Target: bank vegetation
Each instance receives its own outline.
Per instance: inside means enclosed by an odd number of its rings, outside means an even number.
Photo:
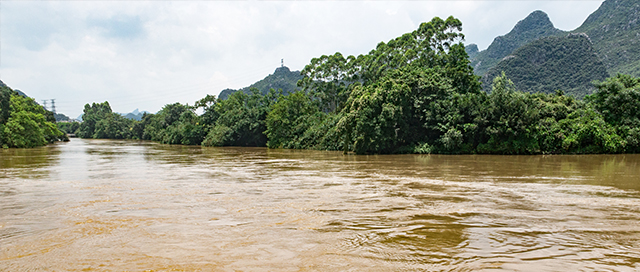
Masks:
[[[169,104],[155,114],[145,114],[141,121],[130,120],[112,112],[108,102],[87,104],[84,109],[83,123],[72,132],[84,138],[132,139],[149,140],[169,144],[216,146],[264,146],[275,148],[338,150],[360,154],[387,153],[500,154],[576,154],[599,153],[638,153],[640,148],[640,79],[623,74],[593,83],[596,89],[592,95],[578,99],[559,90],[552,94],[520,92],[504,74],[495,78],[489,91],[482,91],[479,77],[474,74],[462,41],[461,22],[451,16],[445,20],[436,17],[412,32],[378,45],[367,54],[346,57],[339,53],[314,58],[301,72],[303,78],[297,83],[301,90],[287,95],[274,89],[264,95],[256,89],[233,93],[223,100],[209,95],[191,105]]]

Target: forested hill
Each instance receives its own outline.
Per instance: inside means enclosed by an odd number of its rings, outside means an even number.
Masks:
[[[640,0],[607,0],[593,13],[588,17],[582,25],[573,32],[580,33],[586,33],[593,43],[596,50],[606,66],[610,74],[615,74],[620,73],[635,76],[640,76]]]
[[[590,83],[594,80],[602,81],[609,76],[605,66],[598,57],[586,34],[569,34],[562,37],[547,37],[529,43],[517,49],[513,54],[506,57],[494,67],[489,70],[482,78],[484,90],[489,90],[494,78],[498,76],[503,72],[512,80],[518,90],[533,93],[539,92],[548,94],[553,93],[557,90],[561,90],[568,94],[581,98],[593,92],[596,88]]]
[[[52,112],[46,110],[41,106],[37,104],[33,98],[30,98],[23,94],[13,90],[0,80],[0,148],[22,148],[42,146],[60,140],[68,140],[65,134],[56,128],[54,116]]]
[[[594,80],[602,80],[608,76],[620,73],[640,77],[640,0],[606,0],[595,12],[591,14],[579,28],[570,32],[573,36],[561,38],[547,39],[548,36],[563,37],[566,33],[555,29],[545,14],[539,11],[534,12],[518,23],[509,34],[496,38],[487,50],[479,52],[476,45],[467,45],[466,50],[474,67],[474,73],[483,76],[483,86],[485,91],[490,91],[486,87],[490,85],[491,79],[499,75],[503,71],[520,90],[531,92],[542,92],[549,93],[559,89],[578,97],[584,97],[595,89],[590,83]],[[522,44],[507,41],[518,41]],[[515,50],[512,54],[509,50]]]
[[[510,54],[518,48],[532,41],[545,37],[564,34],[564,32],[554,27],[546,13],[538,10],[531,13],[524,19],[518,22],[512,30],[507,35],[496,37],[489,47],[485,50],[478,52],[476,44],[470,45],[465,48],[469,57],[475,73],[478,75],[484,75],[487,71],[493,67],[502,59]]]
[[[17,89],[12,89],[8,86],[1,80],[0,81],[0,88],[7,88],[12,90],[12,91],[16,92],[20,95],[24,97],[28,97],[25,93]]]
[[[297,83],[302,77],[299,71],[291,71],[287,66],[283,66],[276,69],[274,73],[269,75],[263,79],[247,87],[240,89],[242,91],[248,94],[250,93],[250,89],[255,88],[259,90],[261,94],[265,94],[269,92],[270,89],[276,89],[274,90],[282,89],[283,94],[288,94],[293,92],[297,89]],[[218,97],[223,100],[228,98],[228,96],[235,92],[240,90],[229,89],[225,89],[220,93]]]

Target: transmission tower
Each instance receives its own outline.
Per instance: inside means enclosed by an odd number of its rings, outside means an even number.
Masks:
[[[43,107],[46,111],[47,109],[47,100],[43,100]]]
[[[52,108],[52,112],[55,114],[56,114],[55,101],[55,99],[51,99]]]

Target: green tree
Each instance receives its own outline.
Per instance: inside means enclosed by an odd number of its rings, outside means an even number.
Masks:
[[[8,147],[7,141],[5,133],[5,125],[8,120],[10,116],[10,100],[12,92],[9,88],[0,85],[0,147]]]
[[[626,143],[616,132],[614,127],[605,122],[604,118],[592,108],[589,107],[578,110],[571,114],[565,119],[559,121],[560,126],[566,135],[562,142],[562,147],[565,153],[584,153],[588,154],[599,153],[619,153],[624,151]]]
[[[0,86],[0,125],[5,124],[8,120],[10,116],[10,107],[11,103],[10,101],[13,91],[6,87],[2,86],[1,88]]]
[[[618,74],[617,76],[609,78],[601,82],[594,82],[597,89],[595,93],[587,97],[586,100],[594,105],[595,109],[599,111],[607,122],[616,126],[621,126],[640,127],[640,100],[640,78],[634,78],[628,75],[624,75]]]
[[[195,103],[195,108],[204,110],[201,116],[201,120],[202,124],[209,126],[213,125],[219,117],[219,113],[215,109],[215,105],[218,101],[215,96],[210,95],[206,95],[206,96]]]
[[[409,130],[407,119],[411,116],[410,109],[410,89],[406,84],[398,83],[391,79],[388,79],[376,85],[362,86],[355,88],[350,97],[344,110],[346,114],[341,120],[341,131],[345,131],[345,137],[352,139],[346,139],[349,142],[353,141],[353,151],[359,154],[370,153],[390,153],[404,143],[405,138],[401,134]]]
[[[4,148],[10,147],[23,148],[28,148],[42,146],[65,138],[63,133],[57,129],[56,125],[45,118],[47,112],[31,98],[21,96],[13,93],[10,98],[9,117],[5,124],[0,124],[0,129],[3,129],[0,133],[0,144]]]
[[[144,115],[142,121],[134,126],[132,130],[136,131],[135,135],[143,139],[156,141],[167,144],[175,144],[196,145],[201,143],[205,134],[205,124],[201,123],[201,118],[194,113],[195,108],[178,103],[165,105],[157,114],[150,114]]]
[[[100,120],[107,118],[112,115],[112,111],[109,103],[106,101],[102,103],[85,104],[82,117],[83,121],[79,128],[78,133],[78,137],[85,138],[94,138],[95,133],[96,125]]]
[[[640,78],[634,78],[628,75],[624,75],[618,74],[617,76],[609,78],[601,82],[594,82],[597,89],[595,93],[585,98],[603,117],[605,121],[615,127],[621,137],[625,138],[626,142],[626,148],[628,152],[640,152]]]
[[[465,37],[461,32],[461,22],[457,19],[450,17],[445,20],[435,17],[430,22],[422,23],[417,30],[403,35],[386,43],[380,42],[374,50],[365,55],[343,57],[341,53],[312,59],[310,64],[301,71],[304,77],[298,84],[320,102],[325,111],[339,111],[358,84],[368,86],[382,80],[389,73],[407,66],[422,67],[447,66],[453,78],[460,83],[471,84],[479,86],[471,68],[468,64],[468,59],[463,45],[456,42]],[[472,81],[467,80],[472,77]]]
[[[78,129],[79,129],[80,125],[80,123],[78,122],[58,122],[56,124],[59,130],[67,134],[75,134]]]
[[[180,119],[167,127],[166,132],[162,141],[164,143],[176,144],[191,145],[200,145],[203,140],[206,133],[204,124],[200,124],[200,118],[191,110],[186,110],[180,115]]]
[[[250,95],[243,92],[236,92],[232,94],[225,100],[215,103],[215,110],[218,116],[216,121],[212,126],[205,138],[202,144],[208,146],[226,146],[230,145],[239,146],[265,146],[267,142],[267,138],[265,134],[266,126],[265,122],[270,106],[276,99],[275,91],[271,90],[267,95],[263,95],[256,89],[252,89]]]
[[[533,154],[541,152],[536,136],[537,121],[539,120],[538,112],[530,95],[515,90],[515,85],[504,74],[494,79],[492,91],[488,98],[488,103],[485,110],[487,123],[486,128],[486,132],[488,135],[488,141],[478,147],[478,151],[482,153],[513,154]]]
[[[307,145],[302,144],[298,141],[312,125],[316,123],[311,121],[313,115],[320,114],[319,108],[313,100],[309,96],[302,92],[298,91],[286,96],[281,96],[276,103],[273,104],[266,118],[266,129],[265,133],[268,139],[267,146],[271,148],[300,148]]]
[[[85,105],[83,113],[83,120],[76,132],[79,137],[83,138],[106,139],[129,139],[133,136],[132,132],[135,121],[124,117],[117,113],[112,112],[111,108],[108,102],[106,101],[102,103],[94,103]]]
[[[117,113],[112,113],[104,115],[104,117],[96,122],[92,138],[99,139],[130,139],[131,137],[132,126],[134,122],[133,120],[124,117]]]

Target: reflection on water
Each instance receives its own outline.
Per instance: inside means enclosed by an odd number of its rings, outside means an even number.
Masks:
[[[22,178],[42,178],[46,176],[51,166],[59,163],[58,157],[61,152],[58,146],[48,146],[29,149],[6,149],[0,148],[0,178],[5,178],[9,176],[21,175]]]
[[[163,145],[147,142],[73,139],[69,142],[32,150],[2,150],[0,161],[0,271],[89,271],[120,270],[253,271],[474,271],[479,270],[512,271],[637,271],[640,266],[640,155],[538,156],[440,156],[430,155],[345,156],[338,152],[328,152],[255,148],[211,148]]]

